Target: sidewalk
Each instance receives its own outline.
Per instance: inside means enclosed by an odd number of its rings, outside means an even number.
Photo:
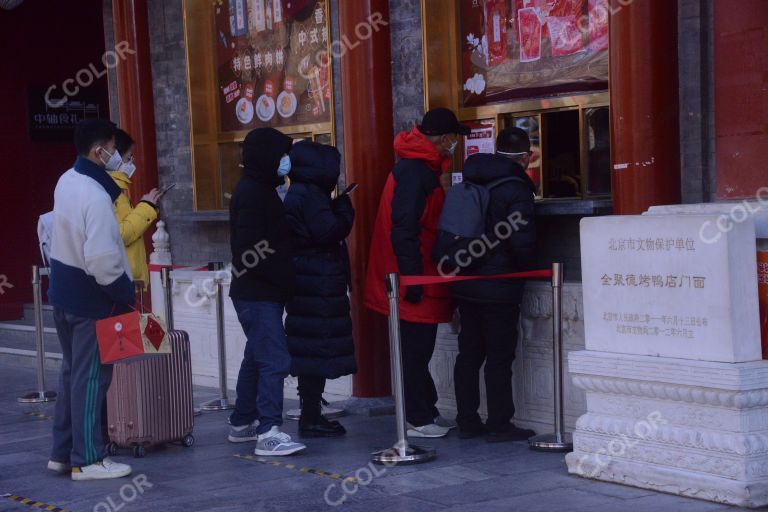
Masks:
[[[234,445],[226,442],[226,413],[208,413],[196,418],[196,445],[188,450],[178,445],[147,454],[145,459],[134,459],[127,454],[116,459],[132,464],[135,472],[130,478],[99,482],[75,482],[44,470],[49,453],[52,406],[34,407],[17,405],[15,397],[32,389],[35,378],[34,370],[0,364],[0,495],[8,493],[63,509],[79,512],[202,511],[395,511],[423,512],[439,510],[495,512],[524,511],[674,512],[738,510],[730,507],[568,476],[562,454],[532,453],[525,443],[486,444],[483,440],[459,441],[454,433],[446,439],[418,441],[437,448],[439,458],[427,464],[397,468],[374,467],[381,475],[372,478],[368,454],[375,449],[395,442],[394,417],[349,416],[341,420],[348,430],[346,439],[307,440],[308,450],[302,455],[270,461],[242,458],[251,455],[253,444]],[[27,511],[36,509],[0,497],[0,511]],[[196,389],[196,403],[214,397],[211,390]],[[344,494],[341,478],[357,475],[361,482],[343,484],[352,494]],[[296,431],[296,422],[286,422],[286,430],[293,435]],[[331,503],[347,498],[338,507],[327,504],[326,497]],[[296,406],[295,402],[286,402],[286,410]]]

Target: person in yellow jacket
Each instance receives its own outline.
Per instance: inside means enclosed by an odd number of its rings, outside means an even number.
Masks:
[[[163,195],[155,188],[141,198],[140,202],[134,206],[131,201],[129,189],[132,177],[136,170],[133,160],[134,141],[126,131],[118,129],[115,136],[115,147],[121,156],[121,160],[116,169],[107,169],[111,177],[122,190],[122,193],[115,202],[115,212],[121,236],[126,249],[134,281],[144,281],[146,290],[149,283],[149,276],[146,253],[143,236],[146,231],[158,217],[158,201]]]

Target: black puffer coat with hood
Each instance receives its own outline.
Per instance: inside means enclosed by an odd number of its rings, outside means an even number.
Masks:
[[[291,184],[285,199],[285,207],[295,254],[293,261],[296,274],[296,294],[286,306],[287,315],[285,324],[292,361],[291,374],[296,375],[310,375],[333,379],[356,372],[349,299],[347,293],[350,280],[350,265],[345,239],[350,233],[354,219],[354,211],[349,196],[344,195],[332,201],[331,193],[337,184],[340,172],[340,153],[333,147],[305,141],[295,144],[290,153],[292,163]]]
[[[283,205],[276,190],[286,179],[277,175],[280,159],[291,150],[292,139],[271,127],[252,130],[245,138],[242,151],[244,168],[241,179],[234,190],[230,206],[231,243],[233,272],[230,296],[234,299],[258,302],[274,302],[283,304],[292,296],[294,284],[294,272],[291,260],[290,234]]]
[[[522,166],[508,158],[497,154],[476,154],[468,158],[463,169],[463,180],[479,185],[487,185],[502,178],[513,177],[519,178],[498,185],[491,190],[486,222],[486,238],[489,242],[487,252],[460,275],[495,275],[530,270],[534,265],[534,256],[536,237],[534,210],[535,185],[525,172]],[[524,284],[523,280],[504,279],[494,280],[463,281],[452,285],[453,297],[460,301],[493,304],[519,304],[522,300]],[[506,223],[509,228],[495,229],[502,223]],[[496,233],[506,235],[512,230],[511,236],[499,238]]]

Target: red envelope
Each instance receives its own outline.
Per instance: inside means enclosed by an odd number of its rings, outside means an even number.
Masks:
[[[167,329],[162,325],[161,321],[151,314],[141,314],[137,310],[126,314],[108,318],[96,322],[96,330],[101,362],[107,364],[137,357],[171,353],[170,344],[167,334]]]

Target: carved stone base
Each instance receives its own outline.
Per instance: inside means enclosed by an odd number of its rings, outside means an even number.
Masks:
[[[574,452],[566,456],[569,472],[574,475],[740,506],[759,507],[768,504],[768,361],[730,364],[586,351],[569,354],[569,368],[574,384],[587,392],[587,413],[579,418],[574,435]]]

